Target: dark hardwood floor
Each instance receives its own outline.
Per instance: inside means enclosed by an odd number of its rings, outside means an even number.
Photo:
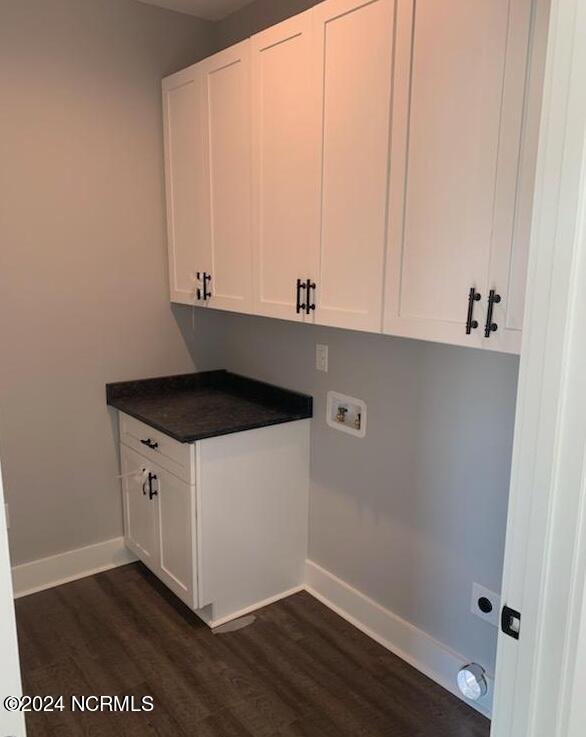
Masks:
[[[155,709],[149,713],[64,713],[28,714],[28,737],[392,737],[488,737],[490,722],[367,637],[304,592],[259,611],[256,623],[238,632],[215,635],[138,563],[19,599],[16,605],[25,694],[66,696],[93,695],[135,696],[138,703],[143,696],[154,696]]]

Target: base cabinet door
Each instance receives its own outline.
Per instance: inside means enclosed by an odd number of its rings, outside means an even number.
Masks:
[[[497,348],[496,342],[485,339],[491,289],[498,288],[491,277],[496,258],[502,265],[499,270],[505,274],[511,261],[514,217],[530,18],[531,0],[485,0],[471,3],[467,0],[449,0],[399,3],[394,103],[386,295],[385,333],[478,347]]]
[[[126,446],[121,446],[121,465],[123,477],[123,495],[125,538],[127,546],[152,570],[156,573],[158,566],[158,554],[155,507],[149,497],[148,490],[148,481],[149,465],[147,460]]]
[[[162,468],[153,465],[151,470],[153,475],[152,480],[153,507],[156,518],[158,561],[158,576],[176,595],[193,608],[197,608],[196,585],[196,527],[195,492],[194,487],[190,486]]]
[[[317,281],[315,322],[319,324],[377,332],[381,331],[387,212],[395,0],[328,0],[314,8],[314,21],[317,27],[315,72],[320,80],[322,163],[320,274]]]
[[[314,54],[312,11],[301,14],[253,37],[251,41],[253,145],[252,154],[254,278],[254,310],[256,314],[281,318],[302,320],[314,317],[296,304],[305,301],[297,287],[297,279],[306,291],[307,281],[316,282],[319,250],[319,103],[316,95],[317,79],[312,62]]]

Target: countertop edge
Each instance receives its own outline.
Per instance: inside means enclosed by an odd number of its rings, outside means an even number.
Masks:
[[[173,433],[166,428],[139,413],[128,410],[126,407],[118,407],[114,401],[106,404],[114,409],[138,420],[146,425],[183,444],[192,444],[199,441],[216,437],[220,437],[241,432],[293,422],[312,419],[313,415],[311,410],[307,413],[293,413],[288,417],[260,421],[257,423],[250,423],[249,425],[236,427],[228,427],[222,430],[215,430],[208,433],[198,433],[193,435],[183,436]]]

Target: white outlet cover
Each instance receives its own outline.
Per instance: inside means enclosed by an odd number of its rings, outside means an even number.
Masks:
[[[335,429],[352,435],[360,438],[364,438],[366,434],[367,418],[367,406],[362,400],[333,391],[329,391],[327,397],[326,421],[329,426]],[[336,420],[339,407],[344,407],[347,411],[346,415],[347,421],[343,423]],[[360,425],[358,429],[355,424],[355,418],[360,414]]]
[[[479,617],[490,624],[498,628],[499,624],[501,607],[501,599],[500,595],[474,582],[472,591],[471,608],[472,613]],[[493,609],[489,612],[483,612],[479,605],[479,600],[484,598],[489,600]]]
[[[327,373],[328,371],[328,345],[316,344],[316,370]]]

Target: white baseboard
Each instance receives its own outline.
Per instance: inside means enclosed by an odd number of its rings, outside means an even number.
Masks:
[[[12,572],[14,595],[17,598],[53,587],[123,565],[135,561],[136,557],[126,548],[123,537],[113,539],[92,545],[12,567]]]
[[[306,563],[306,590],[317,599],[376,641],[485,716],[490,717],[492,708],[493,680],[489,678],[489,692],[481,701],[474,703],[465,699],[457,688],[456,676],[460,668],[470,662],[466,658],[455,652],[433,638],[428,634],[393,613],[309,559]]]

